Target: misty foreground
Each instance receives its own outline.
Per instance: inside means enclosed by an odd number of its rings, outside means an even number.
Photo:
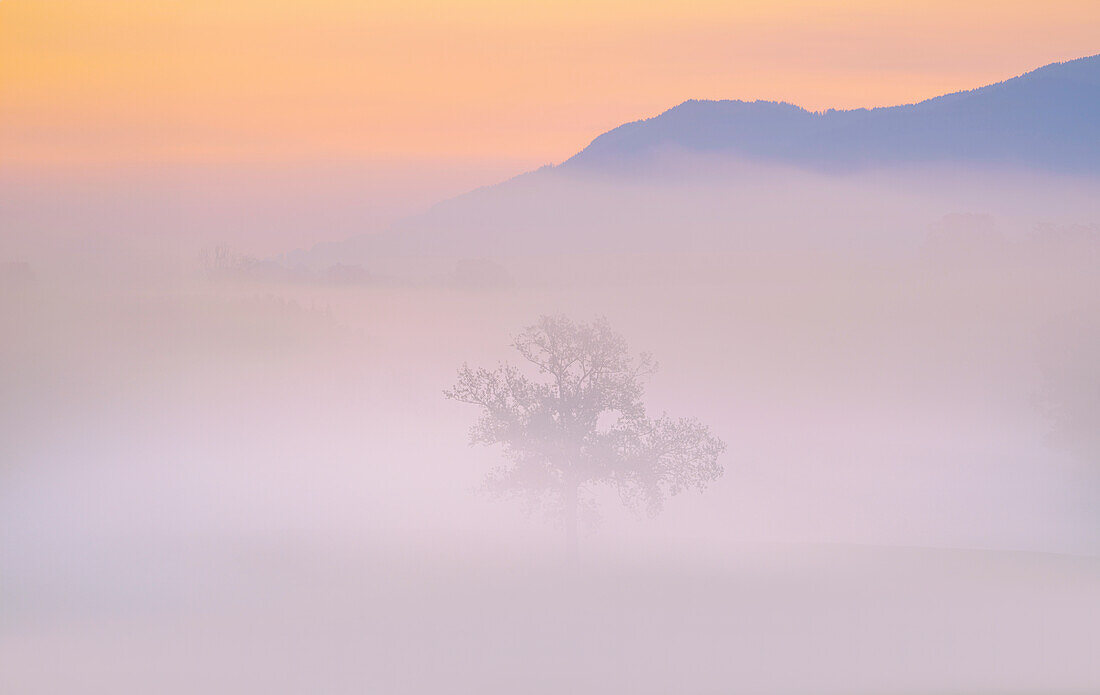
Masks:
[[[1092,442],[1098,337],[1094,231],[1077,229],[1004,243],[974,235],[891,259],[820,253],[779,258],[677,257],[618,259],[616,277],[585,285],[544,280],[563,268],[555,259],[532,281],[488,289],[392,282],[349,286],[215,282],[181,275],[139,280],[56,277],[45,268],[3,295],[0,503],[0,692],[300,693],[1085,693],[1100,690],[1100,487]],[[608,503],[598,532],[582,539],[579,569],[565,567],[559,531],[515,504],[478,495],[477,486],[500,452],[468,447],[469,412],[442,397],[461,362],[492,364],[511,355],[510,336],[541,313],[607,318],[638,350],[652,350],[662,365],[645,394],[655,412],[693,412],[728,443],[724,475],[703,495],[677,495],[658,519],[636,518]]]
[[[722,560],[671,551],[644,558],[617,557],[601,546],[601,559],[576,574],[545,563],[457,550],[413,548],[397,552],[286,537],[217,547],[175,542],[152,550],[121,549],[30,589],[17,581],[8,589],[7,614],[0,637],[5,693],[221,692],[246,693],[728,693],[1086,693],[1095,691],[1100,560],[1022,553],[841,546],[729,545]]]

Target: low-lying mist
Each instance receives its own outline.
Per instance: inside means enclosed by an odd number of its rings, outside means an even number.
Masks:
[[[88,258],[117,272],[80,272],[80,263],[5,265],[0,313],[0,689],[5,692],[648,693],[691,692],[829,693],[1088,692],[1100,687],[1100,465],[1100,403],[1100,221],[1090,181],[1027,187],[970,179],[970,198],[946,181],[934,196],[849,178],[815,190],[827,207],[803,196],[815,180],[728,193],[760,204],[744,217],[720,190],[661,189],[656,204],[631,187],[637,206],[566,207],[561,218],[588,220],[555,236],[553,214],[522,228],[519,207],[467,246],[343,258],[340,245],[318,249],[300,267],[280,256],[284,275],[202,266],[198,248],[164,249],[167,272],[127,273],[125,263]],[[511,342],[543,314],[607,320],[634,353],[651,352],[660,367],[645,383],[648,412],[695,416],[725,442],[720,479],[671,497],[655,518],[629,512],[610,489],[595,491],[601,519],[582,534],[578,561],[571,564],[556,521],[480,491],[486,473],[502,462],[500,449],[468,445],[476,410],[443,397],[461,366],[525,365]],[[421,240],[447,239],[480,222],[482,213],[445,218],[440,207]],[[781,214],[783,243],[740,247],[736,237],[763,239],[767,211]],[[646,213],[689,205],[698,213],[681,224]],[[335,263],[362,265],[364,274],[332,276],[321,271]],[[493,245],[510,232],[523,242]]]

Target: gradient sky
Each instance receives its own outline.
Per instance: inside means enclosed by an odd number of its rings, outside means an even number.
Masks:
[[[810,108],[869,106],[906,102],[1006,78],[1043,64],[1100,52],[1100,3],[1095,0],[999,1],[783,0],[773,1],[537,0],[1,0],[0,5],[0,150],[8,163],[54,166],[138,162],[265,162],[451,159],[512,160],[533,164],[563,160],[601,132],[623,122],[652,115],[689,98],[785,99]]]

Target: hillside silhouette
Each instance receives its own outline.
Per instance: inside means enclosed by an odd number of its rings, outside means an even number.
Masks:
[[[1041,216],[1057,210],[1062,224],[1091,223],[1098,213],[1094,186],[1100,173],[1100,55],[1046,66],[1000,83],[911,104],[884,108],[812,112],[787,103],[689,100],[655,117],[620,126],[600,136],[568,160],[442,202],[383,231],[288,254],[289,263],[323,268],[332,263],[357,263],[383,275],[445,278],[454,274],[454,260],[602,253],[740,252],[762,247],[793,249],[920,243],[930,226],[945,215],[976,210],[1030,226],[1053,221]]]
[[[623,125],[600,136],[561,166],[573,169],[620,169],[637,167],[654,154],[671,148],[831,169],[846,169],[875,164],[946,162],[1013,164],[1064,172],[1100,172],[1100,54],[1063,63],[1054,63],[1006,81],[913,104],[871,109],[808,111],[792,104],[762,101],[711,101],[689,100],[655,117]]]

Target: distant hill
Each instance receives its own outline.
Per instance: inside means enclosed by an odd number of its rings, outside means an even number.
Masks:
[[[422,276],[453,277],[455,259],[490,259],[592,253],[736,252],[778,244],[798,249],[919,243],[931,224],[948,214],[978,211],[1021,223],[1100,224],[1100,59],[1099,55],[1047,66],[1004,82],[908,105],[873,109],[811,112],[788,103],[690,100],[653,118],[626,124],[603,134],[570,159],[440,203],[377,234],[364,235],[287,255],[287,263],[322,268],[335,263],[360,264],[383,275],[406,275],[414,265]]]
[[[563,164],[562,168],[615,170],[639,167],[651,155],[672,149],[728,155],[756,160],[804,165],[827,169],[848,169],[877,164],[948,162],[1013,164],[1056,171],[1100,173],[1100,54],[1067,62],[1051,64],[1007,81],[912,104],[884,108],[811,112],[791,104],[760,101],[687,101],[653,118],[622,125],[596,138],[589,146]]]

